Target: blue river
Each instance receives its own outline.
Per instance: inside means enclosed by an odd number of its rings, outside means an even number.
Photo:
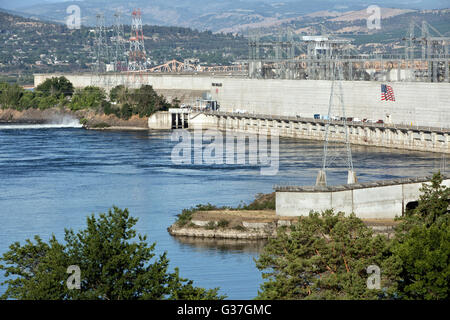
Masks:
[[[149,241],[157,243],[156,249],[159,254],[167,250],[171,268],[179,267],[181,276],[194,280],[195,285],[209,288],[220,287],[220,292],[232,299],[251,299],[255,297],[262,282],[261,272],[255,267],[254,261],[264,244],[260,242],[247,242],[177,239],[168,234],[167,229],[176,219],[181,210],[202,203],[235,206],[242,201],[249,203],[257,193],[270,193],[276,184],[310,185],[314,183],[322,157],[323,144],[319,142],[280,138],[279,173],[271,176],[261,175],[259,166],[239,165],[174,164],[171,160],[171,153],[176,143],[170,140],[170,131],[145,131],[141,132],[121,131],[88,131],[80,128],[33,126],[14,127],[0,124],[0,255],[7,251],[10,244],[16,241],[22,242],[39,234],[45,241],[54,233],[59,240],[63,238],[64,228],[80,229],[85,227],[86,218],[89,214],[104,212],[114,205],[129,209],[131,214],[139,219],[136,227],[139,233],[148,235]],[[437,154],[353,146],[354,165],[360,181],[368,181],[430,174],[440,168],[442,156]],[[330,184],[338,184],[347,180],[343,162],[342,166],[331,171],[328,178]],[[0,283],[5,280],[4,274],[0,273]],[[5,286],[0,286],[0,294],[6,290]]]

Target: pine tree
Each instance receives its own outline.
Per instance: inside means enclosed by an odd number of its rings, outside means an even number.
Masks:
[[[97,218],[93,215],[87,218],[87,228],[76,233],[71,230],[65,230],[65,242],[60,244],[53,235],[47,244],[36,235],[35,242],[27,240],[25,245],[16,242],[10,246],[10,250],[3,255],[2,261],[8,266],[0,265],[0,270],[4,270],[6,277],[13,277],[3,282],[9,286],[1,298],[58,300],[63,299],[93,299],[116,300],[151,299],[221,299],[225,296],[218,296],[218,288],[209,290],[193,286],[193,282],[180,277],[178,269],[169,273],[169,261],[165,252],[158,257],[154,255],[155,243],[148,245],[146,236],[138,235],[133,228],[137,220],[129,215],[128,211],[115,207]],[[66,284],[68,277],[67,268],[72,265],[77,265],[81,272],[81,288],[70,290]]]
[[[449,216],[450,188],[442,184],[444,178],[438,173],[433,176],[432,182],[423,184],[417,208],[412,211],[408,216],[404,217],[402,222],[397,229],[392,251],[402,262],[401,269],[398,296],[404,299],[418,299],[423,300],[448,299],[450,288],[450,221]]]
[[[388,297],[396,288],[396,278],[398,262],[390,255],[387,238],[380,235],[374,236],[373,231],[354,215],[347,217],[342,213],[337,213],[329,210],[320,214],[316,212],[312,213],[307,217],[300,218],[298,222],[289,228],[280,228],[276,238],[270,241],[257,261],[257,267],[264,272],[262,277],[268,280],[262,284],[258,297],[262,299],[372,299]],[[372,265],[379,266],[382,271],[381,276],[381,290],[369,289],[367,285],[368,274],[367,268]]]

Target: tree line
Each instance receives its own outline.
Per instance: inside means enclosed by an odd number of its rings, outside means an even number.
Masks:
[[[144,85],[137,89],[129,89],[122,85],[112,88],[109,94],[103,89],[95,86],[89,86],[79,89],[75,89],[72,83],[66,77],[55,77],[46,80],[33,91],[27,90],[16,84],[0,83],[0,105],[2,109],[9,108],[21,111],[31,108],[43,110],[56,107],[67,108],[72,111],[88,109],[109,115],[112,114],[123,119],[128,119],[135,114],[141,117],[147,117],[155,112],[167,110],[172,106],[163,96],[156,93],[152,86],[148,85]]]

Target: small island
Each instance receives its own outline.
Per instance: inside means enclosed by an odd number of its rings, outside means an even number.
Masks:
[[[197,206],[189,209],[184,209],[178,217],[177,221],[168,228],[168,232],[173,236],[200,238],[229,239],[244,240],[263,240],[276,237],[278,228],[286,228],[297,222],[300,217],[284,217],[276,215],[275,206],[275,193],[269,194],[258,194],[253,202],[248,205],[242,204],[234,208],[230,207],[217,207],[210,204]],[[394,233],[394,227],[398,222],[394,220],[367,219],[362,221],[373,229],[375,234],[384,234],[390,238]]]

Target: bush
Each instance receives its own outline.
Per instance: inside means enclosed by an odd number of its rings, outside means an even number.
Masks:
[[[104,90],[100,88],[92,86],[88,86],[84,88],[76,90],[72,98],[70,105],[70,109],[74,111],[88,108],[97,110],[101,108],[102,104],[106,97]]]
[[[84,126],[86,126],[88,124],[89,120],[85,118],[83,118],[79,120],[80,124]]]
[[[57,106],[59,102],[57,98],[54,96],[44,96],[46,97],[42,97],[39,101],[38,108],[41,110],[43,110]]]
[[[96,128],[100,129],[103,128],[107,128],[111,126],[107,123],[103,122],[99,123],[97,123],[91,126],[91,128]]]
[[[209,221],[207,225],[204,227],[208,230],[213,230],[217,229],[218,226],[215,221]]]
[[[183,209],[181,214],[177,215],[178,219],[177,218],[176,224],[181,227],[185,226],[188,223],[192,220],[193,212],[194,214],[195,210],[191,208],[192,209]]]
[[[244,204],[240,204],[238,208],[238,209],[245,210],[274,210],[276,209],[275,198],[275,193],[270,193],[272,194],[259,194],[256,196],[254,201],[248,205]]]
[[[217,227],[221,228],[225,228],[229,226],[229,221],[224,219],[221,219],[219,222],[218,220]]]
[[[236,225],[238,226],[234,226],[233,229],[239,231],[247,231],[247,227],[246,229],[243,225]]]

